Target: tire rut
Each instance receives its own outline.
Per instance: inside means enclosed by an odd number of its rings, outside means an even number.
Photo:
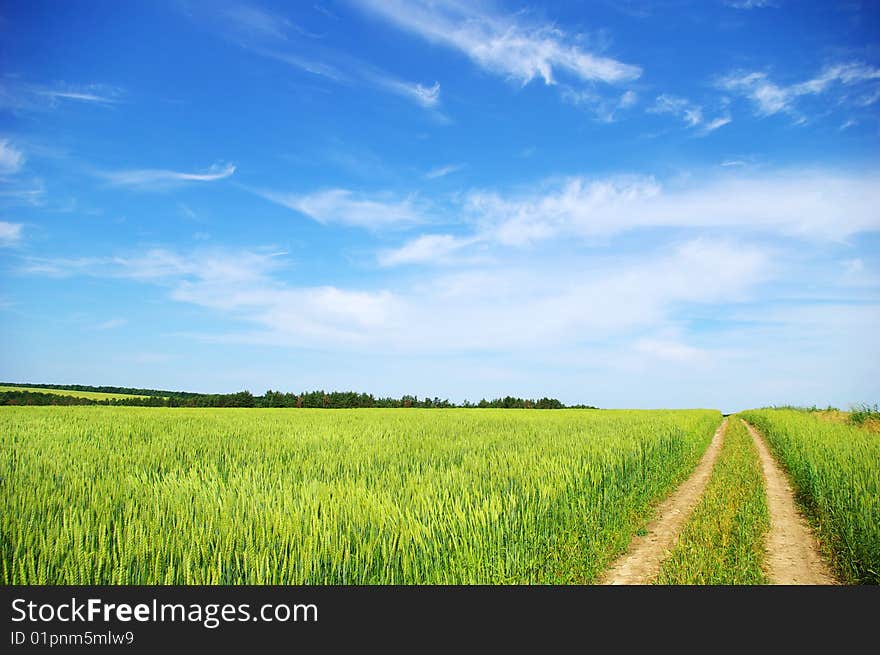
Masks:
[[[765,543],[766,554],[765,571],[771,583],[786,585],[824,585],[838,584],[829,567],[821,557],[817,541],[807,522],[798,510],[789,480],[773,457],[763,438],[754,427],[743,421],[751,435],[759,455],[764,476],[771,524]]]
[[[656,508],[655,518],[646,525],[647,534],[643,536],[634,536],[626,553],[615,561],[600,580],[600,584],[613,585],[627,585],[648,584],[654,580],[658,574],[662,563],[676,544],[681,530],[702,496],[721,449],[728,419],[724,418],[692,475]]]

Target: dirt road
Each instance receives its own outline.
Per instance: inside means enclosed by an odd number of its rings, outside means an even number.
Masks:
[[[717,430],[710,444],[690,478],[680,485],[677,490],[658,506],[654,518],[646,527],[647,534],[643,536],[636,536],[632,539],[628,551],[611,566],[601,580],[600,584],[622,585],[629,584],[650,584],[659,572],[662,562],[674,547],[681,530],[701,497],[707,484],[716,460],[720,451],[727,422],[726,417]]]
[[[766,539],[765,571],[773,584],[806,585],[836,584],[836,580],[820,555],[817,542],[809,526],[797,508],[792,489],[786,476],[775,461],[761,435],[751,426],[746,423],[759,455],[765,480],[771,527]]]

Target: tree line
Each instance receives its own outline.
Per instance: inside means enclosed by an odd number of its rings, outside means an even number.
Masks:
[[[69,391],[77,391],[94,392],[127,395],[153,396],[166,397],[172,396],[183,397],[190,397],[202,395],[196,392],[175,391],[111,386],[100,386],[73,384],[69,385],[37,383],[16,383],[0,382],[0,387],[21,387],[43,389],[51,389]]]
[[[493,408],[516,409],[561,409],[568,408],[597,409],[588,405],[577,405],[567,406],[555,398],[528,399],[510,396],[475,402],[465,401],[458,403],[445,399],[405,395],[399,398],[387,397],[376,397],[370,394],[347,391],[312,391],[295,394],[269,390],[263,396],[256,396],[247,391],[229,394],[209,394],[165,392],[164,396],[155,393],[126,397],[97,399],[34,391],[0,391],[0,405],[88,405],[209,408],[216,407],[265,408],[313,408],[336,409],[359,408]],[[78,388],[45,385],[41,388],[89,391],[104,390],[110,387],[98,387]],[[121,391],[105,391],[105,393],[125,393]]]

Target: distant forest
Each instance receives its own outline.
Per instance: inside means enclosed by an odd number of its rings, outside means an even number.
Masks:
[[[255,396],[249,391],[227,394],[203,394],[188,392],[103,386],[0,383],[0,386],[8,386],[132,395],[127,398],[94,399],[34,391],[0,391],[0,405],[91,405],[169,407],[313,408],[335,409],[356,408],[494,408],[517,409],[598,409],[595,407],[583,404],[567,406],[555,398],[527,399],[512,396],[457,404],[445,399],[405,395],[400,398],[380,397],[351,391],[339,392],[312,391],[298,394],[269,390],[262,396]]]

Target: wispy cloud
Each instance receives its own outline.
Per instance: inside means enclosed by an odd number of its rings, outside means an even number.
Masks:
[[[601,94],[591,89],[577,89],[567,85],[561,85],[561,95],[564,100],[579,107],[583,107],[592,112],[600,122],[611,123],[616,121],[621,110],[626,110],[636,105],[638,101],[638,96],[633,90],[627,90],[619,96],[613,95]]]
[[[719,80],[719,85],[722,89],[744,95],[752,101],[759,116],[770,116],[783,112],[802,118],[797,109],[797,99],[809,96],[817,96],[827,93],[840,86],[851,86],[880,80],[880,69],[861,62],[849,62],[827,66],[814,77],[803,82],[787,85],[779,85],[770,80],[766,72],[740,72],[731,74]]]
[[[51,84],[40,84],[32,83],[7,75],[0,79],[0,107],[16,111],[43,111],[57,108],[65,104],[74,103],[90,104],[108,107],[118,104],[125,94],[120,88],[104,84],[72,84],[61,82]]]
[[[814,240],[843,241],[860,232],[880,230],[880,217],[873,209],[880,201],[880,172],[874,171],[857,174],[843,174],[828,170],[786,170],[753,175],[727,173],[684,186],[666,187],[651,176],[622,176],[599,179],[577,177],[535,185],[540,191],[506,195],[493,191],[474,191],[461,195],[460,205],[451,210],[473,229],[462,235],[424,235],[409,241],[397,249],[381,251],[377,257],[382,266],[447,263],[453,255],[465,260],[475,247],[528,247],[552,240],[578,238],[587,240],[602,238],[642,228],[726,229],[744,233],[767,233]],[[733,161],[727,167],[739,166],[741,162]]]
[[[331,20],[335,21],[339,20],[338,16],[322,5],[318,3],[313,4],[313,9],[324,16]]]
[[[648,338],[643,337],[637,340],[634,345],[634,350],[643,355],[674,363],[691,362],[705,360],[709,355],[705,351],[675,340]]]
[[[200,217],[190,206],[185,203],[178,203],[177,207],[178,211],[181,215],[189,220],[198,221]]]
[[[702,108],[683,98],[667,94],[663,94],[657,97],[657,98],[654,106],[647,111],[654,113],[669,113],[681,117],[689,126],[693,127],[700,124],[703,119]]]
[[[761,8],[776,7],[780,4],[774,0],[725,0],[724,5],[737,9],[752,9]]]
[[[131,356],[132,362],[145,365],[162,364],[169,362],[173,359],[170,355],[162,353],[144,352],[140,353],[137,353]]]
[[[194,173],[182,172],[160,169],[137,169],[99,172],[99,175],[113,185],[143,190],[151,190],[162,189],[188,182],[206,182],[215,181],[227,178],[234,174],[236,167],[231,164],[214,164],[206,172]]]
[[[288,32],[294,27],[294,23],[286,18],[263,8],[244,4],[235,3],[220,7],[219,14],[225,18],[230,28],[233,28],[243,36],[274,39],[281,41],[286,40]]]
[[[23,225],[19,223],[0,221],[0,247],[7,247],[16,245],[21,241],[22,235]]]
[[[478,238],[462,238],[447,234],[432,234],[419,236],[398,248],[381,252],[378,257],[379,265],[386,267],[418,263],[431,263],[435,264],[447,262],[457,252],[479,240]]]
[[[204,22],[215,29],[226,38],[240,46],[262,57],[273,59],[314,75],[320,76],[336,83],[353,85],[364,84],[404,98],[426,109],[436,110],[440,99],[440,82],[427,85],[405,80],[365,62],[322,45],[314,44],[320,35],[313,34],[285,16],[256,5],[233,2],[223,5],[221,10],[204,16]]]
[[[10,188],[0,190],[0,202],[7,205],[16,205],[39,206],[44,205],[46,193],[45,187],[41,180],[37,179],[15,185],[6,185]]]
[[[12,175],[20,171],[25,162],[25,157],[21,150],[17,149],[10,143],[8,139],[0,138],[0,176]]]
[[[406,98],[427,109],[431,109],[438,105],[440,98],[440,86],[439,82],[435,82],[432,86],[428,87],[417,83],[406,82],[392,77],[379,76],[372,78],[376,85],[398,95]]]
[[[414,33],[428,40],[460,51],[480,67],[524,84],[540,77],[548,85],[556,83],[557,73],[585,82],[619,83],[634,80],[641,75],[641,67],[584,51],[572,36],[557,27],[547,24],[527,24],[518,16],[503,16],[482,11],[474,4],[445,0],[430,2],[419,0],[355,0],[358,5],[401,28]]]
[[[724,115],[716,118],[703,125],[700,130],[700,134],[708,134],[732,122],[730,115]]]
[[[461,170],[466,166],[463,164],[447,164],[449,165],[440,166],[432,169],[425,173],[424,177],[428,179],[434,179],[441,178]]]
[[[301,347],[312,346],[349,349],[380,348],[385,351],[466,352],[475,349],[501,352],[542,343],[575,344],[586,338],[617,337],[665,324],[674,307],[681,303],[709,304],[747,297],[753,287],[768,277],[769,253],[744,244],[696,239],[666,249],[664,254],[617,260],[604,267],[585,269],[576,262],[535,262],[525,267],[507,266],[473,269],[397,285],[394,291],[381,288],[370,290],[332,286],[295,286],[281,279],[250,251],[223,251],[223,266],[205,266],[205,255],[153,250],[136,258],[115,257],[84,262],[50,261],[43,271],[32,269],[31,273],[44,274],[51,265],[72,275],[111,275],[168,287],[171,299],[215,311],[252,327],[252,331],[224,337],[229,340]]]
[[[369,289],[357,284],[305,286],[285,276],[285,267],[267,252],[231,249],[213,252],[157,250],[138,255],[79,260],[46,260],[44,269],[66,269],[67,274],[120,277],[164,291],[170,300],[187,305],[236,327],[210,332],[179,332],[180,337],[216,344],[258,344],[275,348],[322,349],[320,376],[326,376],[330,352],[340,356],[340,379],[351,380],[352,354],[360,354],[404,376],[403,385],[425,384],[428,391],[446,379],[454,393],[462,393],[461,384],[477,375],[480,381],[463,393],[488,394],[484,365],[492,369],[493,354],[504,355],[505,371],[498,374],[499,393],[511,384],[510,375],[534,381],[536,394],[549,384],[570,390],[572,401],[586,397],[602,406],[715,406],[731,402],[729,388],[702,396],[722,371],[736,370],[747,396],[737,396],[735,409],[776,401],[822,400],[828,389],[843,388],[841,403],[860,398],[861,388],[851,377],[871,379],[878,352],[876,334],[880,308],[875,302],[858,305],[778,302],[774,290],[787,279],[800,288],[809,283],[782,250],[717,236],[658,242],[654,251],[617,252],[612,256],[560,256],[555,250],[519,260],[491,261],[461,269],[429,271],[426,275],[394,278],[394,285]],[[688,317],[724,316],[725,325],[708,331],[689,324]],[[868,265],[835,262],[837,276],[849,270],[864,278]],[[633,401],[634,378],[651,390],[645,400]],[[603,382],[583,391],[585,370]],[[833,385],[816,384],[815,370],[827,371]]]
[[[100,330],[109,330],[118,328],[124,326],[128,324],[128,320],[124,318],[113,318],[98,324],[96,327]]]
[[[198,249],[185,254],[163,248],[153,248],[138,254],[122,254],[105,257],[58,258],[28,257],[20,268],[22,272],[58,277],[87,276],[129,279],[165,284],[172,280],[184,285],[209,281],[215,283],[246,284],[265,279],[268,274],[281,266],[279,258],[287,253],[267,249],[230,251],[222,248]]]
[[[294,53],[255,47],[251,48],[255,53],[265,57],[279,61],[314,75],[320,76],[339,83],[351,83],[350,77],[335,66],[328,63]]]
[[[692,102],[686,98],[668,94],[662,94],[657,97],[654,105],[647,110],[651,113],[662,114],[670,114],[679,118],[689,127],[697,129],[699,133],[705,135],[731,122],[732,118],[728,115],[719,116],[707,122],[704,115],[703,107]]]
[[[114,104],[118,102],[118,98],[109,94],[101,95],[95,92],[58,89],[37,89],[34,93],[48,98],[53,101],[62,100],[70,100],[82,102],[104,104]]]
[[[345,189],[329,189],[311,193],[301,194],[270,191],[256,191],[261,197],[305,215],[312,219],[324,224],[335,223],[368,228],[378,228],[395,224],[419,222],[423,218],[413,196],[400,199],[386,193],[368,195]]]
[[[872,209],[880,200],[880,171],[849,174],[826,170],[783,170],[764,173],[760,176],[732,175],[710,177],[691,185],[666,188],[653,177],[635,176],[590,180],[576,176],[544,192],[506,198],[493,193],[472,193],[468,197],[466,210],[477,224],[490,226],[489,231],[499,242],[517,245],[567,234],[586,237],[613,234],[640,227],[723,227],[742,230],[748,229],[816,239],[844,240],[855,233],[880,229],[880,217]]]

